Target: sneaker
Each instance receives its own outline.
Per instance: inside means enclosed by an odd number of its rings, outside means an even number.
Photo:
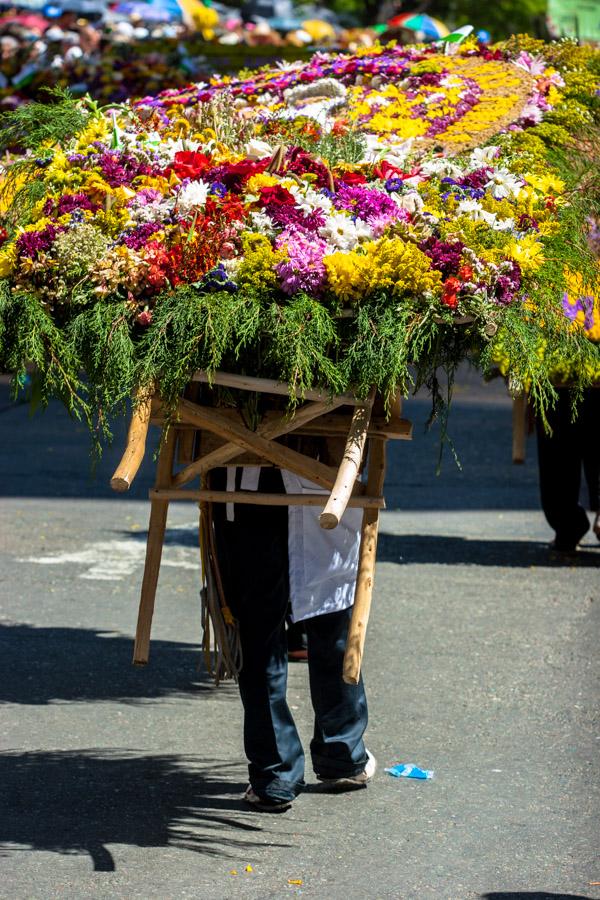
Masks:
[[[249,784],[243,797],[244,801],[250,805],[255,809],[264,812],[283,812],[291,808],[292,800],[278,800],[266,797],[262,799]]]
[[[367,761],[363,771],[353,776],[340,777],[336,778],[327,778],[317,775],[318,779],[329,792],[340,792],[353,790],[366,787],[368,783],[374,776],[377,768],[377,762],[374,756],[367,750]]]

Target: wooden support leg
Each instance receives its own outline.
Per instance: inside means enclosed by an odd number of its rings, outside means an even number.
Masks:
[[[513,428],[512,441],[512,458],[513,464],[524,464],[526,456],[526,435],[527,419],[528,399],[526,393],[522,393],[513,399],[512,416],[512,424]]]
[[[152,499],[146,551],[145,564],[138,615],[133,661],[134,665],[144,665],[148,662],[150,635],[165,531],[169,504],[169,499]],[[161,449],[157,465],[156,488],[170,488],[172,480],[172,471],[176,439],[175,428],[171,428]]]
[[[349,684],[358,684],[359,680],[372,596],[379,520],[379,510],[369,508],[364,511],[363,518],[355,598],[344,658],[343,681]],[[371,496],[382,496],[385,474],[385,439],[371,438],[367,492]]]

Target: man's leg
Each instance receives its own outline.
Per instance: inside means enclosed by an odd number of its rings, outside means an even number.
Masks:
[[[591,389],[585,391],[581,412],[581,422],[583,467],[589,495],[589,508],[597,514],[600,510],[600,389]]]
[[[362,679],[358,685],[347,685],[342,677],[345,646],[352,609],[342,611],[307,619],[308,659],[311,696],[315,715],[315,728],[311,748],[313,767],[317,775],[327,779],[358,775],[365,769],[367,755],[363,739],[368,720],[367,702]]]
[[[589,528],[589,523],[586,512],[579,504],[582,462],[582,434],[580,420],[572,421],[570,396],[568,389],[559,389],[556,406],[547,413],[552,435],[547,434],[538,419],[537,425],[540,490],[542,507],[549,525],[556,533],[556,549],[573,549]]]
[[[244,710],[244,742],[252,788],[259,796],[275,800],[292,800],[300,790],[304,776],[304,754],[286,698],[287,676],[287,642],[285,632],[285,620],[289,597],[287,537],[287,507],[235,506],[233,522],[227,522],[225,509],[221,504],[214,516],[219,562],[227,600],[239,624],[243,658],[243,666],[239,678],[239,687]],[[281,479],[278,472],[264,469],[258,489],[271,492],[281,490]]]

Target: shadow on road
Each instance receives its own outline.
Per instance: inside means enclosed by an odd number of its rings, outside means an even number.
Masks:
[[[241,797],[246,782],[238,780],[243,770],[242,765],[173,755],[141,756],[129,751],[89,750],[0,754],[0,782],[3,786],[0,802],[0,848],[4,855],[23,849],[50,851],[67,854],[89,853],[96,871],[115,871],[116,865],[107,845],[120,844],[146,848],[173,847],[213,855],[228,856],[264,846],[265,829],[256,824],[253,812],[244,812]]]
[[[0,629],[0,703],[45,704],[53,702],[118,700],[127,703],[142,702],[168,696],[191,696],[210,691],[221,700],[235,696],[226,686],[215,689],[205,669],[199,669],[201,658],[197,647],[191,644],[157,640],[152,642],[149,665],[141,668],[131,665],[133,642],[130,637],[88,629],[56,627],[35,627],[23,624],[1,624]]]
[[[482,900],[590,900],[582,895],[576,895],[560,893],[537,892],[498,892],[488,893],[481,895]]]
[[[553,553],[545,543],[523,540],[487,540],[483,538],[469,539],[461,537],[412,534],[398,535],[379,533],[377,556],[378,562],[389,562],[403,564],[432,564],[461,565],[470,564],[479,566],[560,568],[569,567],[600,567],[600,549],[580,550],[573,557]]]

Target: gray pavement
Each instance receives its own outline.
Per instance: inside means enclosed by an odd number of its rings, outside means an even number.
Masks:
[[[440,478],[434,476],[438,436],[422,433],[427,411],[424,400],[409,401],[407,413],[415,422],[415,441],[393,445],[365,667],[371,717],[367,742],[381,763],[378,775],[368,790],[336,797],[306,792],[286,815],[264,816],[244,809],[239,799],[246,782],[241,746],[241,713],[234,686],[214,689],[199,666],[199,574],[194,505],[173,505],[158,597],[150,666],[140,671],[129,664],[142,566],[152,461],[148,459],[130,497],[113,497],[105,484],[122,446],[123,427],[91,480],[86,433],[54,405],[44,416],[29,417],[26,406],[9,406],[5,387],[0,399],[1,464],[0,517],[0,897],[10,900],[125,898],[129,900],[312,898],[541,900],[545,898],[599,898],[598,822],[600,545],[588,536],[576,561],[558,562],[545,549],[551,536],[538,507],[534,441],[530,441],[526,466],[510,464],[510,406],[501,384],[482,385],[473,374],[462,373],[450,427],[464,467],[460,473],[447,455]],[[311,728],[306,667],[296,664],[290,671],[289,697],[307,744]],[[390,778],[383,767],[408,761],[436,771],[430,782]]]

